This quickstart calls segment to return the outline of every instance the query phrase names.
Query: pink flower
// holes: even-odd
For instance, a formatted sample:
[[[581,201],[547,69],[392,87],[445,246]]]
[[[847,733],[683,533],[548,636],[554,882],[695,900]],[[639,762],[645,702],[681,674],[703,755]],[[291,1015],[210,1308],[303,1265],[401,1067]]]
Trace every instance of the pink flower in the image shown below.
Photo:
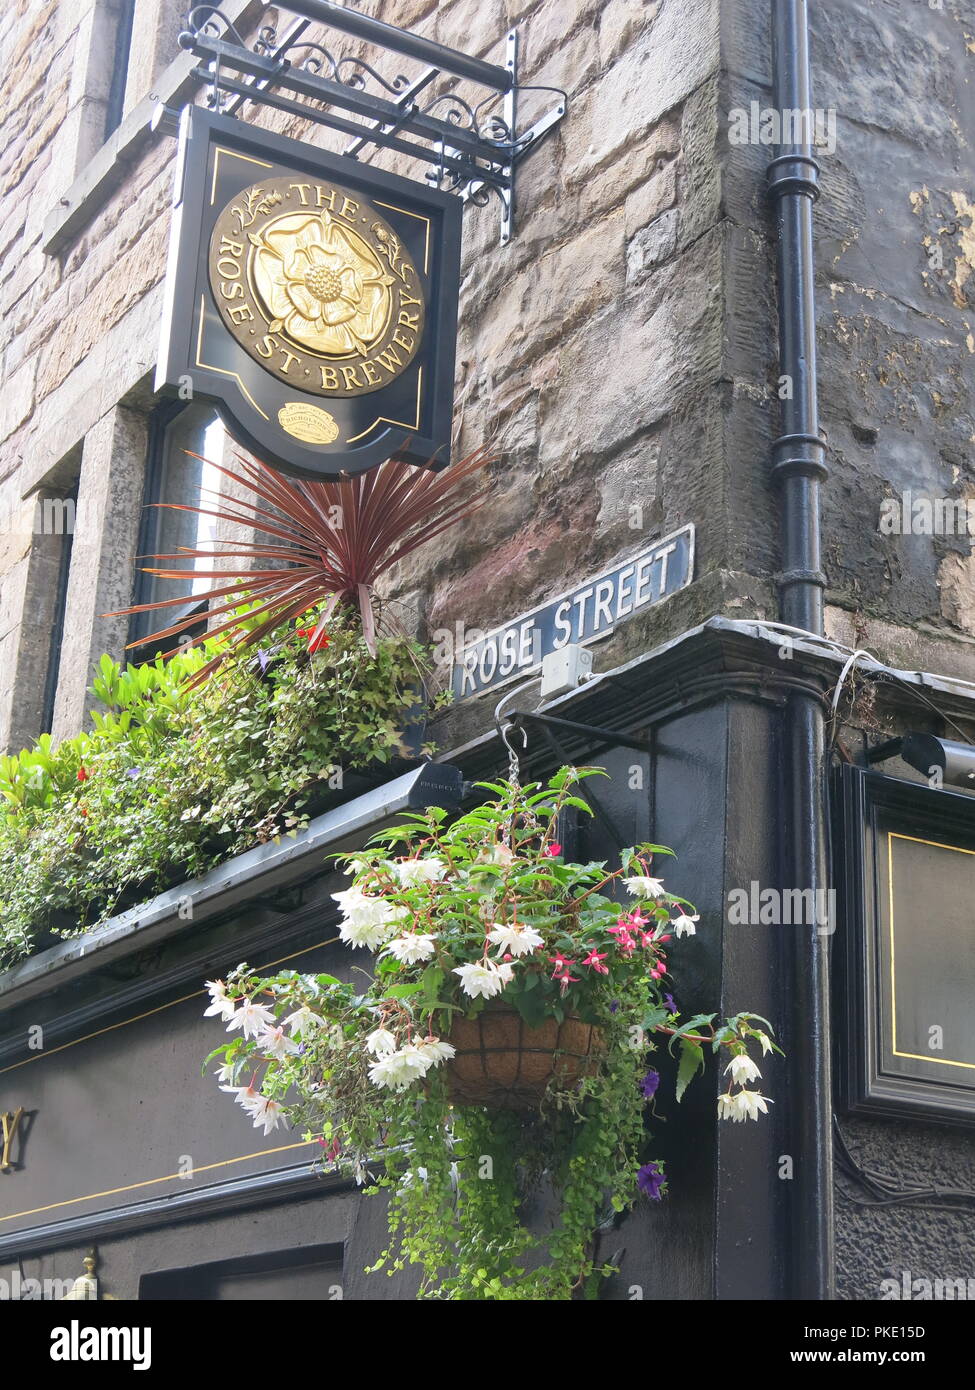
[[[555,842],[553,842],[542,851],[543,857],[556,857],[562,854],[562,844]]]
[[[549,962],[554,963],[556,968],[553,974],[553,978],[557,977],[560,971],[565,971],[570,969],[575,963],[573,959],[563,956],[560,952],[555,955],[548,957]]]
[[[631,953],[635,948],[636,942],[625,925],[619,925],[615,927],[608,928],[608,932],[616,937],[618,948],[625,953]]]
[[[564,996],[568,988],[571,983],[577,983],[581,981],[576,977],[572,977],[568,968],[561,973],[556,973],[553,977],[561,982],[561,991]]]
[[[588,956],[583,959],[582,965],[592,967],[597,973],[608,974],[609,969],[600,963],[606,958],[606,953],[597,953],[594,947],[590,952]]]

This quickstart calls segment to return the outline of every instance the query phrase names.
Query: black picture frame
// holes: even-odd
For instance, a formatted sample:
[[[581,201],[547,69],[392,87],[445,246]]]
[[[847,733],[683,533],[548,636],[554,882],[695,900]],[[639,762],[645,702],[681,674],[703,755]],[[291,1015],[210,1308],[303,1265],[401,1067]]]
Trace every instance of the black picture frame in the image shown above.
[[[839,935],[833,955],[836,1080],[839,1104],[848,1113],[915,1119],[967,1127],[975,1126],[975,1059],[970,1022],[965,1032],[950,1028],[951,1041],[939,1051],[921,1051],[923,1034],[934,1016],[975,1019],[975,1001],[967,991],[975,953],[975,908],[972,914],[969,946],[965,914],[945,909],[945,903],[964,894],[970,881],[975,905],[975,798],[846,765],[834,777],[833,852]],[[940,895],[929,903],[924,894],[926,876],[939,873]],[[927,1005],[933,996],[941,1001],[937,1011]],[[930,860],[922,867],[918,854]]]
[[[450,461],[460,263],[462,203],[455,195],[191,105],[183,111],[161,336],[155,390],[186,399],[209,399],[218,407],[229,433],[258,458],[296,477],[323,480],[357,476],[390,457],[439,470]],[[280,406],[332,407],[328,396],[304,394],[296,384],[280,382],[240,347],[222,322],[210,288],[207,268],[211,233],[221,209],[214,201],[217,151],[238,156],[241,186],[253,181],[255,166],[336,183],[379,205],[398,236],[419,235],[415,228],[423,222],[428,261],[422,273],[426,304],[421,340],[410,368],[421,372],[410,395],[415,417],[408,420],[385,405],[388,392],[401,389],[407,374],[369,396],[374,421],[354,448],[350,436],[332,443],[305,442],[282,429],[276,416]],[[221,180],[233,160],[221,161]]]

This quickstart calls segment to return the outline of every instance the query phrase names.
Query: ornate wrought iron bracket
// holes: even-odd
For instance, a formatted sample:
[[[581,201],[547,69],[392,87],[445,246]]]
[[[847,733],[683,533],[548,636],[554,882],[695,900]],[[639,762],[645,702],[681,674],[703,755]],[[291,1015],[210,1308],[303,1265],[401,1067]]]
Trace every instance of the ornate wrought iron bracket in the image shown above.
[[[247,103],[270,107],[336,130],[350,137],[342,154],[351,159],[369,158],[378,149],[422,161],[427,180],[469,202],[484,206],[495,193],[501,205],[501,244],[506,245],[514,234],[516,167],[565,116],[569,99],[561,89],[518,85],[518,33],[514,29],[508,34],[503,68],[324,0],[286,0],[286,8],[298,16],[280,37],[272,25],[265,25],[249,44],[215,5],[197,5],[190,13],[178,44],[200,61],[192,74],[208,87],[207,104],[224,115],[239,115]],[[398,71],[390,80],[361,56],[335,53],[309,31],[317,23],[382,48],[384,53],[427,64],[413,76]],[[555,92],[557,103],[519,132],[518,99],[532,92]],[[175,134],[179,112],[160,107],[153,121],[157,127]],[[489,93],[465,94],[466,86],[489,87]]]

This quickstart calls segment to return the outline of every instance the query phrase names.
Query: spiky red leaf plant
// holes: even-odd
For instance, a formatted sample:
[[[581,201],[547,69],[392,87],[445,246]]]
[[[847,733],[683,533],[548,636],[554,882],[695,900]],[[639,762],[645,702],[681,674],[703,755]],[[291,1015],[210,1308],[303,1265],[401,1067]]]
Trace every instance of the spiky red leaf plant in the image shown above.
[[[229,657],[259,643],[274,630],[325,602],[308,645],[314,651],[337,607],[357,605],[369,653],[376,653],[376,619],[372,590],[377,579],[408,554],[483,506],[486,488],[471,494],[467,485],[494,457],[483,447],[439,473],[391,459],[357,478],[338,482],[307,481],[287,478],[262,462],[237,456],[237,468],[210,465],[254,494],[254,501],[220,496],[212,507],[170,503],[154,504],[240,524],[277,539],[279,543],[223,541],[224,549],[180,547],[177,554],[146,557],[157,561],[196,560],[276,561],[275,567],[253,567],[230,579],[226,569],[146,568],[146,573],[165,578],[202,578],[225,581],[199,597],[209,600],[209,632],[182,645],[223,636],[223,649],[196,673],[191,683],[201,683]],[[176,635],[199,624],[199,614],[193,614],[130,645],[140,647]],[[185,595],[119,610],[121,614],[159,610],[187,604]]]

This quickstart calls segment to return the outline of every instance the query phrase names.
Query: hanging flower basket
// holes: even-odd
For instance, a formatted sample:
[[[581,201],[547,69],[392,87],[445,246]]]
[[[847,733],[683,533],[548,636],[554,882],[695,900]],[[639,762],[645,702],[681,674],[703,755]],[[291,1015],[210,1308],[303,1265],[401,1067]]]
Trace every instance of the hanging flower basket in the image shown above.
[[[455,1300],[568,1300],[592,1296],[614,1265],[598,1261],[597,1229],[638,1200],[661,1200],[669,1184],[663,1161],[653,1155],[644,1121],[662,1078],[651,1062],[658,1035],[677,1058],[676,1101],[711,1055],[725,1054],[717,1113],[733,1121],[757,1120],[770,1102],[749,1085],[762,1075],[750,1052],[774,1050],[766,1021],[744,1011],[726,1019],[703,1013],[682,1021],[671,993],[671,943],[694,934],[699,915],[655,875],[654,860],[671,852],[655,844],[620,849],[617,865],[568,859],[555,835],[566,809],[588,810],[573,788],[596,769],[563,768],[543,787],[508,782],[479,784],[492,795],[456,818],[433,806],[376,835],[374,845],[348,856],[353,884],[332,895],[343,913],[337,936],[352,948],[376,954],[368,984],[287,970],[265,978],[240,965],[227,982],[211,980],[208,1014],[221,1016],[234,1039],[215,1049],[221,1085],[267,1134],[286,1120],[322,1146],[322,1162],[387,1195],[388,1242],[371,1269],[423,1268],[420,1297]],[[526,1200],[543,1182],[556,1197],[553,1223],[542,1236],[525,1224]]]
[[[553,1079],[561,1087],[569,1089],[585,1077],[594,1075],[605,1047],[601,1030],[571,1015],[562,1022],[547,1017],[539,1027],[529,1027],[515,1008],[492,1001],[476,1019],[458,1018],[452,1026],[448,1040],[457,1052],[448,1066],[450,1094],[455,1103],[499,1109],[524,1110],[536,1105]]]

